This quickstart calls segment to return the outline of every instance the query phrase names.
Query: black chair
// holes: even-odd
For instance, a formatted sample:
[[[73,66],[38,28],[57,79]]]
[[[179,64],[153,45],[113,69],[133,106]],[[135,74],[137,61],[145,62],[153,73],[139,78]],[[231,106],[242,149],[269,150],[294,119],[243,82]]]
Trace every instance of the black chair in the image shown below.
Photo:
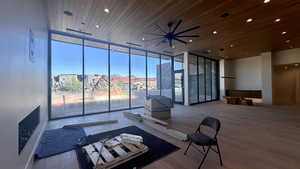
[[[190,141],[188,146],[184,154],[185,155],[186,155],[189,148],[193,143],[197,145],[198,146],[202,146],[203,150],[204,151],[200,151],[204,156],[198,168],[199,169],[200,169],[204,162],[206,158],[209,151],[211,150],[215,152],[219,155],[219,158],[221,166],[223,165],[220,149],[218,143],[217,136],[219,132],[221,125],[219,120],[215,118],[211,117],[206,117],[200,124],[196,131],[193,133],[188,135],[188,137]],[[202,125],[210,128],[214,130],[214,135],[211,137],[205,134],[203,134],[200,130]],[[205,147],[208,147],[207,151],[206,149],[205,151]],[[216,147],[217,149],[216,151],[213,147]]]

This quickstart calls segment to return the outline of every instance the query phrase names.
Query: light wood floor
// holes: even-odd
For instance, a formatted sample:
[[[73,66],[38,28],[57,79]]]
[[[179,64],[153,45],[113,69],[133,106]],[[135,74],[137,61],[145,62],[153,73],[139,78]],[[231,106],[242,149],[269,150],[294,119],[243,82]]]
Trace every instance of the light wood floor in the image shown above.
[[[217,154],[212,152],[208,154],[208,157],[203,167],[205,169],[214,169],[218,168],[231,169],[300,169],[300,107],[260,106],[251,106],[227,105],[220,102],[215,102],[186,107],[177,105],[172,111],[174,116],[170,122],[173,128],[189,133],[194,131],[200,121],[206,116],[212,116],[221,120],[222,126],[219,138],[220,147],[223,155],[224,166],[220,167]],[[114,112],[100,115],[96,115],[77,118],[58,120],[49,122],[48,129],[59,128],[66,124],[86,121],[110,119],[118,119],[120,123],[84,128],[88,134],[92,134],[133,125],[137,126],[180,147],[180,150],[148,165],[144,169],[195,169],[198,167],[201,157],[200,153],[191,148],[187,156],[182,155],[188,143],[181,142],[155,130],[136,122],[126,119],[121,112]],[[34,169],[79,169],[75,152],[72,151],[35,162]],[[135,112],[142,112],[144,109],[136,109]]]

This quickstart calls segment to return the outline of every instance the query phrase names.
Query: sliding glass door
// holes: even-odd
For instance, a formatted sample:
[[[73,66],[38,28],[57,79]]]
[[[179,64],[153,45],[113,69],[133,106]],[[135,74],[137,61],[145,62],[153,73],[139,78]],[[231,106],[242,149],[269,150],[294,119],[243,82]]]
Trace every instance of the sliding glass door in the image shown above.
[[[218,62],[215,60],[201,56],[190,54],[189,57],[189,103],[192,104],[201,103],[216,100],[218,99]]]
[[[51,68],[52,72],[51,79],[51,117],[56,118],[61,118],[63,117],[81,115],[83,112],[83,65],[83,59],[82,55],[83,51],[82,44],[82,40],[74,38],[65,38],[64,42],[57,40],[52,40],[51,43],[52,48],[51,53],[52,54],[51,61]]]

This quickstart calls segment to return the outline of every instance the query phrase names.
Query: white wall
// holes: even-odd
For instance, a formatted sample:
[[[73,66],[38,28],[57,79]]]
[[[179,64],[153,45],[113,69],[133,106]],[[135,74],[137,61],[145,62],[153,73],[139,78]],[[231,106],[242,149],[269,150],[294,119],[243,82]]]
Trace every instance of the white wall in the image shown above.
[[[273,54],[273,64],[276,65],[285,64],[300,63],[300,48],[297,48],[293,49],[285,50],[281,51],[275,52]]]
[[[34,149],[37,144],[42,131],[47,122],[47,33],[48,29],[47,12],[44,0],[2,0],[0,7],[0,18],[1,22],[0,29],[0,77],[1,81],[0,90],[0,158],[1,169],[22,169],[27,167],[31,168],[31,157]],[[41,122],[20,155],[18,153],[18,122],[39,105],[41,105]],[[32,63],[29,59],[29,28],[31,28],[35,36],[35,50],[36,61]]]
[[[244,90],[262,90],[262,100],[264,104],[272,104],[272,52],[266,52],[262,53],[258,56],[227,61],[228,63],[223,67],[225,67],[224,71],[227,76],[233,76],[235,79],[225,79],[226,85],[225,89]]]
[[[265,52],[260,55],[261,57],[261,71],[262,95],[262,100],[264,104],[272,104],[273,102],[273,92],[272,81],[273,77],[272,64],[273,61],[271,52]]]
[[[256,56],[254,57],[244,58],[230,61],[230,74],[235,77],[231,85],[231,89],[240,90],[261,90],[262,88],[262,73],[261,75],[262,69],[261,56]]]

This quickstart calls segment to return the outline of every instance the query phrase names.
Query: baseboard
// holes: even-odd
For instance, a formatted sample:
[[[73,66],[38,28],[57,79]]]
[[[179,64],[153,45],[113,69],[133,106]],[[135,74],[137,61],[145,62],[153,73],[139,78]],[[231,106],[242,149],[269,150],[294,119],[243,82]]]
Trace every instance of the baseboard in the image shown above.
[[[30,157],[28,159],[28,161],[27,161],[25,166],[24,169],[32,169],[34,158],[34,154],[38,145],[39,145],[39,142],[44,131],[47,125],[48,121],[46,120],[44,124],[42,126],[38,137],[36,142],[35,143],[31,153],[30,152]]]

